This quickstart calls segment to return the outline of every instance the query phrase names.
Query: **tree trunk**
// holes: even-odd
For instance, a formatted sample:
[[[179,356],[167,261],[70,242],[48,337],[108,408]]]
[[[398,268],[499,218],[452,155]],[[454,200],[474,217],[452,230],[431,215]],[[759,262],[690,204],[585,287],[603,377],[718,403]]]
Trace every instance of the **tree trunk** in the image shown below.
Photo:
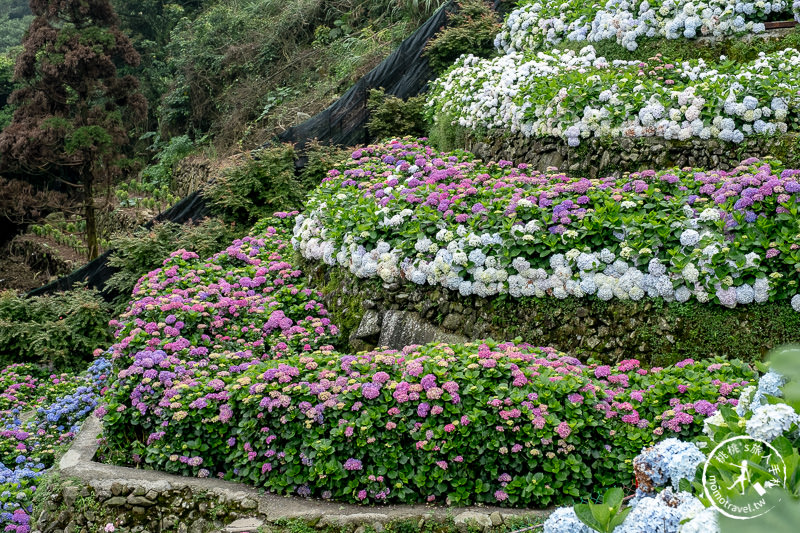
[[[86,236],[88,251],[88,260],[91,261],[99,255],[96,219],[93,191],[93,182],[94,178],[90,169],[84,171],[82,178],[84,185],[83,189],[84,211],[86,226]]]

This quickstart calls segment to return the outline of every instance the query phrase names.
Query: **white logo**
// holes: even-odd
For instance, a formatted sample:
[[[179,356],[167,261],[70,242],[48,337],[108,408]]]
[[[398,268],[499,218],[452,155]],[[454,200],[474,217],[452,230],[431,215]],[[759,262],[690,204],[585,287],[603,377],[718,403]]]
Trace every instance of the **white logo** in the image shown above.
[[[705,494],[715,508],[724,515],[736,519],[748,519],[760,516],[771,510],[780,502],[787,479],[787,470],[785,462],[779,452],[768,442],[745,435],[727,439],[715,447],[704,464],[702,482]]]

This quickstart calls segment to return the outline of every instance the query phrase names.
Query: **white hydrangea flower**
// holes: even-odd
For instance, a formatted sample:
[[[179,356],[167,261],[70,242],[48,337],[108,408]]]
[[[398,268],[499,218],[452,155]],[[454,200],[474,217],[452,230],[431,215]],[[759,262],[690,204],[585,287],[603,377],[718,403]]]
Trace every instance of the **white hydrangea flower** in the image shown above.
[[[746,433],[752,437],[770,442],[787,431],[795,424],[800,423],[800,416],[796,413],[792,407],[786,404],[767,404],[756,407],[753,411],[753,416],[746,423]]]
[[[689,247],[693,247],[699,242],[700,238],[700,234],[696,231],[692,229],[687,229],[681,234],[680,239],[681,245]]]

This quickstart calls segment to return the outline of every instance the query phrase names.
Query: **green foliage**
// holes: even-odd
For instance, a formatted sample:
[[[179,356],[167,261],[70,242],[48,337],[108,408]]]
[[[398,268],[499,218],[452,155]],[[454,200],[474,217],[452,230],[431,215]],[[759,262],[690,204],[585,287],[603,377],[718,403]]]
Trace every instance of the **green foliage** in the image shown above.
[[[623,490],[617,487],[608,490],[603,497],[602,502],[598,504],[591,503],[585,504],[575,504],[574,510],[578,518],[585,524],[596,531],[603,533],[612,533],[616,527],[620,525],[632,508],[621,509],[624,495]]]
[[[65,138],[65,151],[70,154],[84,150],[92,150],[100,153],[104,153],[109,151],[112,145],[112,137],[104,127],[96,126],[85,126],[77,128]]]
[[[787,345],[770,352],[768,355],[767,361],[772,369],[787,378],[787,383],[783,386],[784,402],[793,407],[796,411],[800,412],[800,345]]]
[[[300,173],[300,181],[306,190],[310,190],[317,186],[328,175],[328,171],[336,165],[347,158],[351,152],[347,149],[332,145],[323,144],[313,140],[306,145],[302,155],[305,159],[305,164]]]
[[[500,24],[489,2],[482,0],[462,0],[458,3],[458,10],[450,16],[448,26],[434,36],[426,47],[425,54],[428,58],[431,66],[436,72],[442,72],[452,65],[453,61],[463,54],[470,54],[480,57],[489,57],[495,53],[494,40],[500,28]]]
[[[121,21],[121,26],[126,29],[137,44],[144,41],[150,41],[162,46],[169,42],[170,33],[181,18],[190,18],[205,4],[209,3],[202,0],[113,0],[114,7]]]
[[[108,322],[111,317],[109,305],[105,303],[95,289],[78,288],[73,290],[50,295],[27,298],[10,291],[0,293],[0,365],[27,362],[63,369],[83,369],[96,348],[109,344],[111,339]]]
[[[381,139],[396,136],[423,136],[427,129],[427,123],[424,116],[425,96],[410,97],[406,101],[391,95],[386,95],[384,90],[370,89],[367,106],[370,114],[367,126],[371,139]]]
[[[203,192],[204,197],[208,199],[213,209],[227,220],[233,221],[238,224],[251,225],[260,218],[268,216],[277,211],[289,211],[299,208],[304,201],[306,188],[295,174],[295,151],[291,145],[280,145],[251,153],[244,164],[229,169]]]
[[[118,293],[114,301],[116,311],[123,311],[139,278],[154,269],[160,267],[163,261],[168,258],[171,252],[178,249],[184,249],[195,252],[201,257],[210,256],[232,240],[237,234],[236,228],[214,218],[207,218],[197,225],[181,225],[170,222],[158,223],[149,229],[141,228],[130,234],[118,234],[112,237],[110,245],[115,251],[109,258],[109,265],[117,270],[106,283],[106,290]]]
[[[26,30],[33,19],[27,0],[0,0],[0,55],[6,52],[11,48],[19,45]]]
[[[243,137],[263,143],[263,138],[283,129],[297,120],[297,113],[320,110],[387,54],[413,28],[409,13],[395,0],[244,0],[215,2],[200,13],[195,20],[183,17],[174,29],[170,42],[165,47],[169,54],[159,79],[168,81],[158,113],[159,123],[164,131],[211,133],[219,146],[232,146]]]
[[[415,20],[420,22],[425,20],[437,10],[447,0],[399,0],[398,3],[399,8]]]
[[[187,135],[181,135],[170,138],[168,142],[162,142],[158,134],[151,132],[152,133],[142,137],[144,138],[154,134],[155,140],[150,148],[158,151],[155,157],[156,163],[146,167],[141,171],[141,177],[146,184],[152,185],[157,187],[170,186],[173,172],[177,164],[183,159],[194,152],[198,143],[194,141]]]
[[[13,80],[14,64],[14,59],[10,53],[0,53],[0,132],[11,122],[13,114],[13,107],[6,103],[8,98],[13,91],[15,87]],[[2,35],[2,30],[0,30],[0,35]]]
[[[457,123],[453,124],[455,117],[445,114],[439,114],[429,116],[430,126],[430,130],[428,135],[430,144],[440,151],[451,151],[464,148],[467,144],[467,139],[471,137],[478,137],[480,134],[476,131],[458,125]]]

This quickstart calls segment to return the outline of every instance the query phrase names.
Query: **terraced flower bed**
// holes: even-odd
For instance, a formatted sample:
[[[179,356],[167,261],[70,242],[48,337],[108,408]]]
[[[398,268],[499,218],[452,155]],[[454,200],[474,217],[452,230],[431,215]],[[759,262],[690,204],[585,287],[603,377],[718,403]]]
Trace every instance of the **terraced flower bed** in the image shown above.
[[[479,59],[470,55],[462,56],[446,74],[435,81],[428,104],[439,120],[448,120],[471,129],[519,132],[529,137],[555,136],[566,139],[570,146],[577,146],[587,137],[655,137],[667,139],[717,139],[738,144],[751,135],[776,135],[796,130],[799,97],[796,88],[800,79],[800,52],[793,48],[762,55],[755,61],[744,64],[721,58],[716,64],[700,60],[683,61],[657,56],[634,61],[608,60],[598,56],[591,44],[578,52],[555,50],[535,54],[514,52],[491,59]]]
[[[727,37],[763,33],[768,25],[798,16],[798,4],[787,0],[769,1],[714,0],[706,1],[684,0],[613,0],[602,3],[590,3],[578,0],[564,2],[553,0],[521,0],[505,20],[503,29],[496,39],[495,46],[505,51],[535,50],[555,46],[565,40],[593,42],[613,40],[630,50],[636,50],[639,39],[657,37],[668,39],[691,39],[703,36]]]
[[[418,141],[395,141],[355,151],[350,162],[335,170],[309,197],[307,214],[297,217],[293,242],[304,257],[347,270],[362,278],[379,277],[382,281],[444,286],[463,295],[489,296],[621,299],[663,298],[668,301],[709,303],[731,307],[761,302],[782,302],[800,312],[798,273],[800,262],[800,184],[797,171],[783,168],[776,162],[746,161],[731,172],[692,169],[639,172],[620,178],[576,179],[559,172],[529,172],[525,165],[503,161],[486,165],[465,154],[439,153]]]
[[[291,262],[289,239],[295,216],[263,221],[252,235],[205,261],[181,250],[140,281],[128,311],[117,320],[117,341],[111,348],[116,377],[105,395],[106,405],[97,411],[104,418],[105,457],[173,473],[242,481],[280,493],[356,502],[445,502],[462,505],[484,501],[519,506],[545,505],[580,497],[602,486],[627,480],[619,475],[619,462],[633,457],[643,446],[668,435],[694,435],[700,431],[696,416],[729,403],[755,375],[744,363],[721,360],[685,361],[668,368],[642,368],[637,360],[626,360],[613,367],[581,362],[549,348],[536,348],[527,344],[486,342],[461,345],[410,346],[401,351],[376,351],[354,355],[337,353],[331,345],[338,329],[324,317],[327,313]]]

